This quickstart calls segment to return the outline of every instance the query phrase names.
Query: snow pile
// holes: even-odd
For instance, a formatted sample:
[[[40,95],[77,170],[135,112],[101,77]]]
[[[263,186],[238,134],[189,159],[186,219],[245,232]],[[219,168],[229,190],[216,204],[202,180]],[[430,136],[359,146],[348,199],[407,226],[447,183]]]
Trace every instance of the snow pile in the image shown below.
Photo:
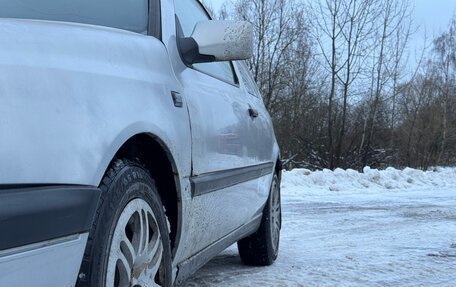
[[[384,190],[392,190],[417,189],[441,187],[456,187],[456,168],[435,168],[431,171],[423,171],[410,168],[399,170],[391,167],[383,170],[372,169],[366,166],[362,173],[351,169],[345,170],[341,169],[337,169],[333,171],[326,169],[319,171],[312,171],[305,169],[295,169],[291,171],[284,171],[282,181],[282,193],[288,195],[316,194],[353,193],[357,193],[361,192],[365,193],[376,192]]]

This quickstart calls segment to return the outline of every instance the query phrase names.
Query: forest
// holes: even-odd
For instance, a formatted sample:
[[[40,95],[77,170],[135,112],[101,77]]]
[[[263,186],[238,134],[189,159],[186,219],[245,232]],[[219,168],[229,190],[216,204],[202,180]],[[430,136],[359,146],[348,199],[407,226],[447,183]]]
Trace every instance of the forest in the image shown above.
[[[413,2],[406,0],[234,0],[223,5],[220,11],[211,11],[215,18],[251,21],[254,27],[254,57],[247,62],[262,94],[264,102],[271,115],[286,168],[333,169],[338,168],[362,170],[364,166],[383,168],[388,166],[417,168],[425,170],[437,166],[456,166],[456,14],[449,23],[445,31],[435,37],[424,37],[419,47],[411,43],[411,39],[418,29],[419,23],[414,22]]]

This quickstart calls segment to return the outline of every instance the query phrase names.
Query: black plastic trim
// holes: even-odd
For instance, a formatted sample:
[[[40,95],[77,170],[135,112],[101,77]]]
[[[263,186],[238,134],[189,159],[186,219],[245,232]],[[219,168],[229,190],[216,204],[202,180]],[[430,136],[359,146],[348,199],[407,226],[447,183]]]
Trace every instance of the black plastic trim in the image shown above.
[[[148,33],[149,35],[157,38],[157,39],[162,40],[162,31],[161,10],[161,1],[159,0],[149,0],[148,23]]]
[[[58,186],[15,188],[8,185],[9,189],[0,189],[0,250],[4,250],[75,234],[86,232],[90,230],[97,207],[101,191],[97,188],[93,187],[75,186]]]
[[[191,37],[187,37],[185,38],[180,38],[179,41],[179,45],[183,60],[187,66],[192,66],[193,64],[200,63],[208,63],[213,62],[215,61],[215,57],[211,55],[204,55],[199,53],[199,48],[197,42]]]
[[[274,165],[271,161],[263,164],[228,170],[205,174],[197,176],[191,177],[190,179],[192,190],[192,196],[198,196],[212,192],[235,185],[241,183],[255,179],[273,173],[273,169]]]

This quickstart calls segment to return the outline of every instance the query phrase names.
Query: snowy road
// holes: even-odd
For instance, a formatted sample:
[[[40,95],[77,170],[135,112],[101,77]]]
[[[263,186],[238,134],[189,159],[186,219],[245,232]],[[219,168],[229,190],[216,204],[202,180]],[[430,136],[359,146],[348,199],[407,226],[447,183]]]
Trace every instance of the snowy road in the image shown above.
[[[283,196],[283,225],[279,258],[273,266],[265,268],[253,268],[242,265],[236,249],[232,246],[210,262],[181,286],[456,286],[456,188],[444,187],[435,189],[419,189],[396,191],[381,191],[369,194],[360,193],[331,195]]]

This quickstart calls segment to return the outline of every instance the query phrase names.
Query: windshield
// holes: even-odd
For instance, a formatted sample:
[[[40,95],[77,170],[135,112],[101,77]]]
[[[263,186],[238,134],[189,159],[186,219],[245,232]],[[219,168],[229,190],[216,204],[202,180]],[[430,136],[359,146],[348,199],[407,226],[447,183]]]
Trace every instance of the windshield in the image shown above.
[[[139,33],[147,33],[148,21],[148,0],[0,0],[0,18],[15,18],[60,21],[81,23],[105,26],[127,30]]]

